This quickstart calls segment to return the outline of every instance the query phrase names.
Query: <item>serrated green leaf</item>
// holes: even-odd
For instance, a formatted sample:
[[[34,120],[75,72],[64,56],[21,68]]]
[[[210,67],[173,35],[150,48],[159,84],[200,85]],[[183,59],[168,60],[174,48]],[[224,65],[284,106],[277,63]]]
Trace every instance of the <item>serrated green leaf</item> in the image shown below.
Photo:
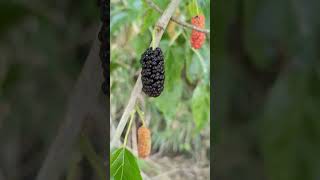
[[[142,180],[142,177],[140,173],[139,167],[137,163],[137,161],[135,157],[129,150],[124,147],[123,147],[114,151],[111,156],[111,176],[116,180]]]
[[[199,84],[196,88],[193,93],[192,100],[192,112],[195,124],[198,131],[200,130],[205,126],[209,119],[210,105],[209,89],[208,88],[205,84]]]

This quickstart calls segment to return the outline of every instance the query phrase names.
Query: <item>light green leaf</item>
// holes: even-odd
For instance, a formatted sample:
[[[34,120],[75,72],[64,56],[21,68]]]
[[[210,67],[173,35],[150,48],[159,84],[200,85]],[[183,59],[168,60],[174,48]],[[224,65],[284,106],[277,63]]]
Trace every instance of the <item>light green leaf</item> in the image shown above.
[[[132,9],[127,9],[124,11],[120,11],[114,14],[111,19],[110,22],[110,29],[111,33],[113,33],[117,31],[122,27],[125,25],[129,25],[131,22],[137,18],[139,14],[138,13],[136,9],[130,8]]]
[[[195,123],[198,131],[205,127],[205,126],[209,119],[210,106],[209,89],[205,84],[199,84],[196,88],[193,93],[192,100],[192,112]]]
[[[173,117],[175,115],[178,104],[180,101],[182,93],[182,87],[181,72],[184,65],[184,52],[182,48],[172,46],[166,53],[165,56],[165,79],[164,90],[161,95],[157,98],[155,99],[155,103],[157,107],[164,115],[166,119],[170,121]],[[167,101],[170,100],[170,102]]]
[[[182,92],[182,83],[183,82],[179,81],[175,84],[175,88],[173,88],[170,90],[166,87],[166,83],[164,89],[164,90],[160,96],[155,99],[155,104],[158,109],[164,114],[164,116],[167,121],[171,121],[173,118],[175,114],[179,103],[181,98]]]
[[[184,65],[184,53],[183,49],[175,46],[172,46],[166,54],[165,65],[165,82],[166,88],[170,91],[175,88],[178,81],[181,81],[181,72]]]
[[[143,17],[143,22],[141,30],[141,33],[146,33],[146,29],[147,31],[149,27],[155,24],[157,19],[159,16],[159,14],[152,9],[150,8],[148,8],[145,13],[144,12],[142,19]]]
[[[186,57],[186,74],[187,80],[191,83],[195,83],[196,81],[197,80],[201,78],[202,74],[202,69],[200,61],[197,56],[197,55],[193,53],[193,54]]]
[[[189,3],[187,7],[188,9],[188,14],[189,18],[187,19],[190,19],[197,14],[196,11],[196,5],[193,0],[191,0],[193,1]]]
[[[123,147],[114,151],[111,156],[111,176],[116,180],[142,180],[142,179],[138,165],[135,157],[129,150],[124,147]]]

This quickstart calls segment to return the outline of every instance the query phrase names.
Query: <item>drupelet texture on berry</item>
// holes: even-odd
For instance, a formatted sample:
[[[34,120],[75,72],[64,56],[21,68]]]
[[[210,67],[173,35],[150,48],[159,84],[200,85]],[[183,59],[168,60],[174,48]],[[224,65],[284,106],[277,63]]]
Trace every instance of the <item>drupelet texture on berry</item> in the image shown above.
[[[190,41],[193,48],[197,49],[201,48],[204,42],[205,42],[205,37],[206,39],[205,33],[197,31],[198,30],[192,30]],[[203,15],[200,15],[196,16],[191,19],[191,23],[195,26],[199,28],[204,28],[205,26],[205,17]]]
[[[165,73],[164,66],[164,57],[162,52],[160,48],[158,47],[153,50],[150,46],[142,55],[140,61],[142,66],[141,77],[143,87],[142,89],[144,93],[151,97],[157,97],[160,95],[164,88]]]

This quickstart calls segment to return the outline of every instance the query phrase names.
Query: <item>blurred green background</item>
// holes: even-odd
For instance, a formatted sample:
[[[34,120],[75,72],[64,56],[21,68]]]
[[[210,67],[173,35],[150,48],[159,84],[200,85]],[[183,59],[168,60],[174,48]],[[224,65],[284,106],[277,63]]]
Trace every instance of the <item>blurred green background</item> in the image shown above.
[[[191,48],[189,39],[192,31],[174,23],[169,23],[159,45],[165,55],[165,85],[163,93],[158,98],[149,98],[143,94],[138,102],[144,112],[152,134],[152,152],[150,158],[145,161],[140,161],[140,167],[146,176],[156,179],[209,179],[209,171],[210,129],[209,125],[210,103],[210,37],[208,36],[202,48],[195,53]],[[127,104],[135,82],[138,76],[137,71],[141,67],[140,62],[141,54],[150,46],[153,28],[159,18],[160,14],[148,5],[146,1],[136,0],[111,0],[111,20],[110,24],[111,52],[111,120],[110,124],[112,129],[115,129]],[[194,15],[195,7],[192,0],[182,1],[175,14],[181,20],[189,23]],[[198,4],[206,18],[206,28],[210,30],[210,0],[198,0]],[[171,0],[153,0],[163,11]],[[137,118],[133,131],[140,125]],[[134,141],[128,146],[135,151]],[[111,138],[114,134],[111,129]]]
[[[215,107],[212,142],[214,159],[214,179],[221,180],[228,180],[232,179],[241,180],[255,179],[286,180],[316,180],[320,178],[320,89],[320,56],[319,52],[320,28],[319,12],[320,6],[320,1],[316,0],[297,1],[293,0],[252,0],[232,0],[228,1],[213,1],[213,61],[214,99],[213,106]]]
[[[0,180],[34,180],[39,169],[47,153],[49,147],[56,135],[59,128],[63,121],[69,96],[73,94],[73,88],[94,40],[99,26],[99,11],[96,1],[50,0],[43,1],[39,0],[12,0],[0,2]],[[65,160],[67,170],[61,179],[98,179],[96,173],[87,159],[83,155],[85,150],[81,148],[79,144],[75,142],[71,160]],[[93,148],[99,152],[99,156],[103,156],[99,143],[105,145],[106,136],[97,136],[92,141]],[[93,120],[91,126],[96,126]]]

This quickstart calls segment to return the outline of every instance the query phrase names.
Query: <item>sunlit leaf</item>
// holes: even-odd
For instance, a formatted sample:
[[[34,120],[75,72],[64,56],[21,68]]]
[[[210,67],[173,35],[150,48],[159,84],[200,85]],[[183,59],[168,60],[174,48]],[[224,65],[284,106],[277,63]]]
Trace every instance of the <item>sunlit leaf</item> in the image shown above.
[[[157,12],[156,13],[154,9],[148,8],[150,9],[147,9],[145,13],[144,12],[142,19],[143,17],[143,22],[141,30],[141,33],[146,33],[149,31],[147,31],[149,27],[154,28],[153,26],[156,22],[157,18],[160,16]]]
[[[113,152],[111,156],[111,166],[110,168],[111,172],[111,176],[116,180],[142,180],[142,179],[138,165],[135,157],[129,150],[124,147],[121,147]]]

